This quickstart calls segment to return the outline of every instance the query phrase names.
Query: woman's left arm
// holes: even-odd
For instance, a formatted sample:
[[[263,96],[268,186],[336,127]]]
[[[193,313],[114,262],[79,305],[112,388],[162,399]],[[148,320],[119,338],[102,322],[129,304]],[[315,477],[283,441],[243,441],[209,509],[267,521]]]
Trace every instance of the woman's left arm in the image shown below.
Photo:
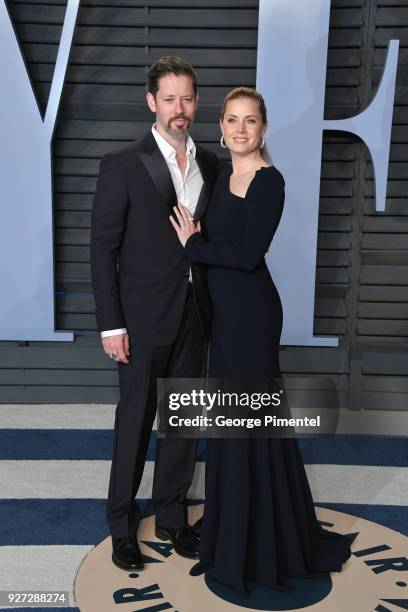
[[[261,176],[257,177],[254,185],[250,185],[247,196],[247,219],[241,244],[232,246],[215,244],[205,241],[201,234],[196,232],[189,236],[185,244],[186,253],[192,262],[245,270],[249,271],[253,270],[259,265],[268,249],[281,219],[284,202],[284,178],[275,168],[272,174],[270,170],[261,170]]]

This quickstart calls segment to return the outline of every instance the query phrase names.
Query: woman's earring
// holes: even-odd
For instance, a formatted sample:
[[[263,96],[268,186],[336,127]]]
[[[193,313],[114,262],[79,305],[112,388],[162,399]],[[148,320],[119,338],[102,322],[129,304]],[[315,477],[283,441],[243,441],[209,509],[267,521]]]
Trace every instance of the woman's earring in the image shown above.
[[[261,149],[264,148],[265,144],[265,140],[263,136],[262,136],[260,141],[260,145],[259,145]]]
[[[226,147],[227,149],[227,146],[225,142],[224,136],[222,134],[220,141],[220,146],[225,149]]]

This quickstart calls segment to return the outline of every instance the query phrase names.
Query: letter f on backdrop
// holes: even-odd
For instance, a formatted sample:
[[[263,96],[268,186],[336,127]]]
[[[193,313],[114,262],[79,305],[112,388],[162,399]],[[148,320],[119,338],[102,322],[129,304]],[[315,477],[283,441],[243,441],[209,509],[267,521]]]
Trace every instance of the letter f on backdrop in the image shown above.
[[[0,317],[0,340],[73,340],[72,332],[55,332],[53,241],[52,170],[51,157],[51,144],[80,0],[68,0],[58,53],[49,97],[44,120],[41,115],[25,64],[4,0],[0,0],[0,129],[1,137],[0,170],[1,207],[0,230],[0,272],[1,294]]]
[[[385,203],[399,41],[390,41],[382,78],[375,97],[364,111],[352,118],[328,121],[323,119],[330,10],[330,0],[260,0],[259,13],[257,69],[257,87],[263,94],[268,110],[269,127],[266,140],[273,162],[283,174],[286,182],[286,197],[284,214],[268,255],[268,263],[282,299],[284,312],[282,344],[295,345],[338,346],[338,339],[334,337],[314,337],[313,332],[314,306],[322,140],[324,129],[343,131],[355,134],[364,141],[370,152],[374,171],[376,211],[385,211]]]

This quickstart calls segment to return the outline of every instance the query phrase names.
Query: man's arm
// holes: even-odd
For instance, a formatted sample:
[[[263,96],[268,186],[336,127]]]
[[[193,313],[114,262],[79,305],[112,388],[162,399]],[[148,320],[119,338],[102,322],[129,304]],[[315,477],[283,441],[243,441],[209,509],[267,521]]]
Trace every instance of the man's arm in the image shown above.
[[[99,174],[92,212],[91,247],[91,269],[93,290],[96,306],[96,312],[98,329],[102,333],[104,350],[110,357],[113,353],[117,356],[117,360],[127,362],[125,346],[128,341],[120,299],[117,274],[117,254],[125,227],[128,207],[128,194],[126,180],[123,170],[118,160],[113,155],[107,155],[101,161]]]

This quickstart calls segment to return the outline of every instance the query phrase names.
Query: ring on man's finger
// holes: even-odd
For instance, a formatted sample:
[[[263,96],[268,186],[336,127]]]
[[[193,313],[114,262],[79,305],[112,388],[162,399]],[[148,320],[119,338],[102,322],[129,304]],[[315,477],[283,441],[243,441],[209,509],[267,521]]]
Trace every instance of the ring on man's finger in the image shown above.
[[[118,356],[116,353],[113,353],[109,356],[113,359],[116,360]]]

